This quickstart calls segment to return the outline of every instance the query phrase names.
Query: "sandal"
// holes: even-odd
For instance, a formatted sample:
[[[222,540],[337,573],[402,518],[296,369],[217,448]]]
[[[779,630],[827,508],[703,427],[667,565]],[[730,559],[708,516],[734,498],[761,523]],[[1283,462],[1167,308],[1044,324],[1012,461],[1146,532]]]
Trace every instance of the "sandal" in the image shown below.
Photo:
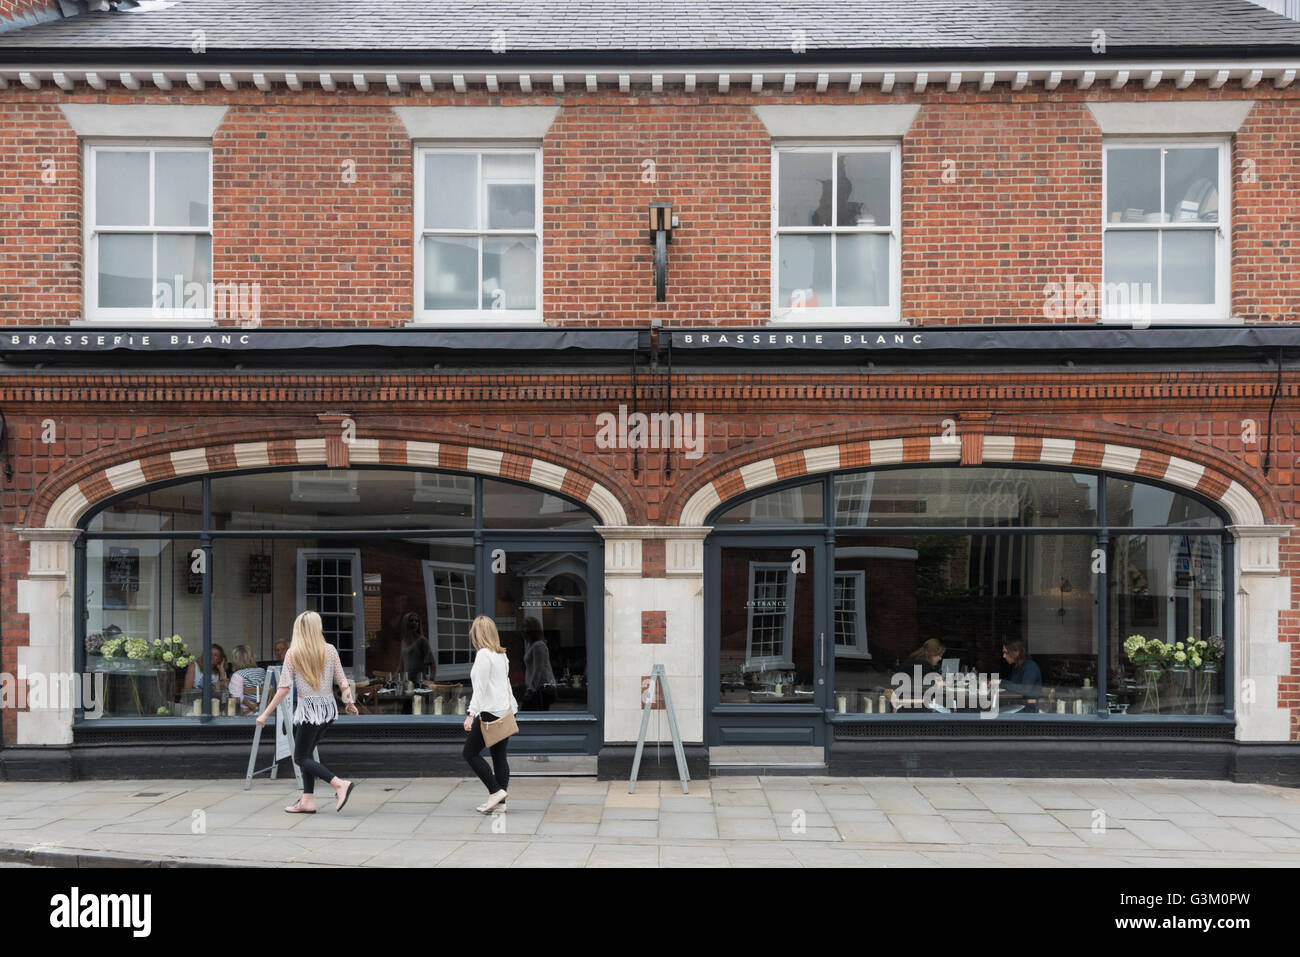
[[[355,782],[349,782],[346,787],[341,797],[336,805],[336,813],[342,810],[346,804],[351,794],[355,789],[356,785]]]
[[[286,813],[297,814],[312,814],[317,813],[315,809],[303,808],[301,800],[293,805],[284,809]]]

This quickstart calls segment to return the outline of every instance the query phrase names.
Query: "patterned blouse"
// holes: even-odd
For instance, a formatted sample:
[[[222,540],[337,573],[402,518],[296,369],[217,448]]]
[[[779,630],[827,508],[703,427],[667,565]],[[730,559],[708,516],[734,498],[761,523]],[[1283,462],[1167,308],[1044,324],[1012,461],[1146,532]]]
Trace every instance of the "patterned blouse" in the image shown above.
[[[304,676],[294,668],[291,655],[286,654],[279,684],[279,688],[295,687],[297,694],[297,703],[294,715],[294,724],[307,723],[317,725],[331,722],[337,718],[338,712],[332,685],[336,684],[340,687],[345,705],[353,702],[350,684],[343,669],[336,647],[328,644],[327,658],[322,679],[323,689],[313,688]]]

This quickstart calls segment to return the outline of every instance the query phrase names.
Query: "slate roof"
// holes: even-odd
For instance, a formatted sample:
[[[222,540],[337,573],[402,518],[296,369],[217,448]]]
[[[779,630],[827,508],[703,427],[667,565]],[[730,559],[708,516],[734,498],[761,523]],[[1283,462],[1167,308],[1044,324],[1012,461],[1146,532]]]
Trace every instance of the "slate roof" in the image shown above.
[[[809,51],[928,52],[955,51],[971,59],[997,51],[1058,50],[1090,56],[1094,29],[1105,29],[1109,54],[1185,47],[1261,53],[1300,48],[1300,24],[1244,0],[454,0],[173,0],[153,0],[143,7],[84,14],[0,33],[0,49],[189,51],[194,29],[206,32],[207,51],[436,52],[489,55],[496,30],[504,32],[505,55],[623,51],[647,54],[748,52],[788,56],[801,30]]]

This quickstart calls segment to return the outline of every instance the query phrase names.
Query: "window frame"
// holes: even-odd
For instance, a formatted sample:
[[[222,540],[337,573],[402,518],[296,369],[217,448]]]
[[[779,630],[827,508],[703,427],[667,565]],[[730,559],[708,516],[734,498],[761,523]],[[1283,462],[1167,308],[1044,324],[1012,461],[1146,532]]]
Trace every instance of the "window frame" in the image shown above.
[[[481,326],[488,321],[493,328],[543,325],[543,273],[544,251],[543,194],[544,155],[541,145],[535,142],[495,141],[489,143],[453,143],[431,142],[416,143],[413,148],[415,175],[414,204],[412,212],[413,238],[413,324],[446,326],[465,325]],[[429,235],[473,237],[480,239],[478,254],[479,275],[474,289],[481,303],[483,258],[482,239],[493,236],[533,236],[536,243],[535,280],[535,308],[531,310],[485,309],[430,310],[425,308],[425,267],[424,240]],[[484,225],[482,165],[484,155],[529,153],[534,159],[534,226],[532,230],[514,229],[487,229]],[[467,154],[477,156],[475,199],[479,225],[475,229],[430,228],[424,223],[425,199],[425,158],[433,154]],[[493,320],[497,313],[503,314],[504,318]]]
[[[747,610],[746,639],[746,655],[743,667],[745,672],[760,672],[774,670],[790,670],[796,668],[793,659],[793,609],[795,593],[795,581],[789,562],[773,562],[749,561],[748,566],[749,577],[748,590],[749,606]],[[756,600],[757,572],[780,571],[785,577],[785,606],[782,610],[780,655],[754,655],[755,622],[755,613],[774,614],[774,609],[757,609],[754,604]]]
[[[435,577],[438,572],[459,573],[469,579],[468,591],[471,623],[477,613],[476,590],[478,586],[476,565],[472,563],[468,564],[440,560],[422,559],[421,564],[426,600],[427,635],[434,658],[435,670],[439,681],[458,680],[468,680],[474,660],[475,652],[467,637],[468,627],[464,633],[443,634],[438,627],[437,583]],[[468,644],[468,656],[464,662],[453,661],[444,666],[439,656],[446,649],[454,660],[460,651],[455,645],[458,637]]]
[[[360,549],[343,547],[301,547],[296,550],[296,599],[298,608],[307,609],[306,581],[308,563],[313,560],[347,559],[351,564],[351,576],[353,584],[354,609],[350,614],[353,627],[351,652],[352,664],[344,666],[344,671],[353,682],[366,675],[366,633],[364,587]],[[341,654],[345,649],[339,648]]]
[[[1240,318],[1232,315],[1231,267],[1232,137],[1208,136],[1134,137],[1104,137],[1102,144],[1102,164],[1101,245],[1102,285],[1097,304],[1098,321],[1104,323],[1133,324],[1138,326],[1164,324],[1241,322]],[[1153,232],[1157,234],[1178,231],[1209,232],[1212,228],[1215,236],[1215,299],[1214,303],[1151,304],[1150,315],[1124,315],[1110,308],[1106,295],[1106,239],[1109,232]],[[1219,154],[1218,172],[1219,218],[1214,227],[1198,223],[1111,223],[1108,219],[1109,195],[1109,151],[1113,149],[1161,149],[1160,195],[1163,208],[1165,176],[1165,151],[1171,148],[1204,148],[1217,147]],[[1158,237],[1156,268],[1157,291],[1161,282],[1162,245]]]
[[[896,139],[773,142],[771,157],[771,182],[770,227],[771,233],[770,292],[772,324],[887,325],[903,324],[901,312],[901,255],[902,233],[901,210],[901,141]],[[828,153],[832,153],[832,171],[837,170],[835,157],[840,153],[887,153],[890,157],[890,223],[888,227],[872,226],[782,227],[779,223],[780,195],[780,159],[782,153]],[[780,238],[784,235],[853,235],[857,234],[886,235],[890,237],[889,302],[887,306],[825,306],[796,308],[782,305],[780,298]],[[837,296],[835,242],[832,238],[831,269],[832,294]],[[837,210],[838,177],[832,178],[831,209]]]
[[[88,323],[112,323],[150,321],[170,325],[211,325],[214,319],[212,288],[216,286],[213,174],[214,151],[211,140],[192,139],[126,138],[114,137],[83,140],[83,315]],[[99,254],[98,238],[101,233],[116,235],[145,235],[155,237],[151,270],[157,269],[156,236],[161,235],[208,235],[212,251],[209,266],[210,280],[206,306],[202,309],[175,307],[161,311],[152,304],[148,307],[100,307],[98,276]],[[208,222],[207,227],[177,226],[159,226],[153,223],[143,226],[100,227],[94,218],[98,186],[96,155],[100,152],[144,152],[149,154],[149,192],[150,219],[154,219],[155,193],[155,154],[167,152],[194,152],[201,150],[207,154]],[[154,275],[153,288],[158,286],[158,277]]]
[[[862,611],[865,600],[865,569],[833,570],[834,582],[837,589],[841,579],[852,583],[852,588],[855,594],[852,644],[844,644],[840,643],[839,620],[835,617],[839,612],[839,596],[837,590],[832,603],[832,643],[836,657],[869,660],[873,657],[869,650],[865,617]]]

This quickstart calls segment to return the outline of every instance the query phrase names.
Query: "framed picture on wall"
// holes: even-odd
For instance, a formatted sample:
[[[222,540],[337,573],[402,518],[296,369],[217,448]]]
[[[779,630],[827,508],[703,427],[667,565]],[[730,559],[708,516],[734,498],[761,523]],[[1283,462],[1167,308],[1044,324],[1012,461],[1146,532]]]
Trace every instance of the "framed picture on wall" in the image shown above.
[[[1148,594],[1130,596],[1131,616],[1131,625],[1151,627],[1159,624],[1156,596]]]
[[[140,554],[138,548],[119,546],[108,546],[104,557],[103,566],[104,608],[123,609],[130,607],[132,603],[132,596],[140,590]]]
[[[271,556],[263,554],[249,555],[248,578],[248,593],[253,594],[269,594],[272,590],[272,565]]]

